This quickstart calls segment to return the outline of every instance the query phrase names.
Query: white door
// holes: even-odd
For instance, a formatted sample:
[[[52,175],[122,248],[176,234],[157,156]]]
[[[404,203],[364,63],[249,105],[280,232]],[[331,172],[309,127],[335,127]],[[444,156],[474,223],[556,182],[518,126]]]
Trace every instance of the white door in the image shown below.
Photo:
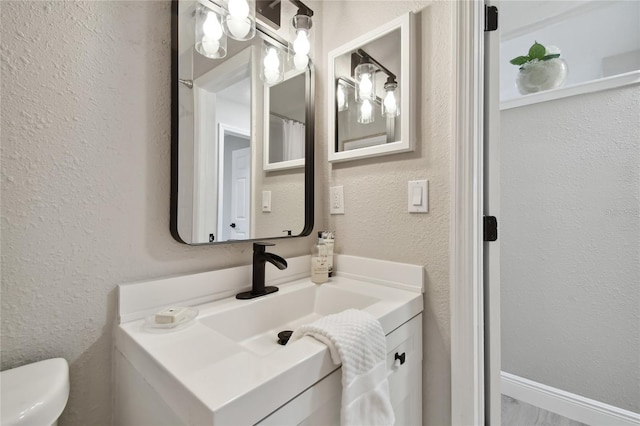
[[[232,152],[231,191],[231,223],[228,225],[231,227],[230,236],[231,239],[248,239],[250,220],[250,172],[251,148],[245,148],[236,150]]]

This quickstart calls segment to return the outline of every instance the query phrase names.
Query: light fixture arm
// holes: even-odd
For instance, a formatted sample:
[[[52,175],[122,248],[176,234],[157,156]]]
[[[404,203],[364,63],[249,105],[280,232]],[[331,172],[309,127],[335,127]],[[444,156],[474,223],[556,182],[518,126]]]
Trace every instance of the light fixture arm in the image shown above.
[[[263,20],[275,29],[279,29],[281,25],[281,7],[282,0],[256,0],[256,10],[258,14],[262,16]],[[288,0],[298,8],[296,14],[297,16],[302,15],[311,18],[314,14],[313,10],[299,0]]]
[[[375,65],[383,72],[387,75],[387,83],[396,83],[397,79],[396,75],[389,70],[378,61],[362,49],[358,49],[352,56],[352,73],[355,68],[359,63],[368,62],[372,63]],[[357,64],[354,60],[354,56],[358,57]]]
[[[314,13],[312,9],[307,6],[299,0],[289,0],[291,3],[298,7],[297,15],[305,15],[311,17],[315,14]]]

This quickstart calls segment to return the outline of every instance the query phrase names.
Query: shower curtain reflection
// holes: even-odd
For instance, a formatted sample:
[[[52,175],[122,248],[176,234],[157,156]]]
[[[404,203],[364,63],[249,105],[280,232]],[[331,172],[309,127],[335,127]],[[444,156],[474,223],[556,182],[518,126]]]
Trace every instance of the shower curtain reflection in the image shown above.
[[[272,113],[269,118],[269,136],[270,144],[269,159],[271,163],[301,159],[305,157],[305,125],[298,121],[282,117]]]

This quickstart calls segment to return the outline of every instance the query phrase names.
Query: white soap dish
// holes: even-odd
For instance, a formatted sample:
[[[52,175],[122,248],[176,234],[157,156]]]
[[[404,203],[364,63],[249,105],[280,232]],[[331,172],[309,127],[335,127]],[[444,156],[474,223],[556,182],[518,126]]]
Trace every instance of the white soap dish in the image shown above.
[[[144,330],[152,332],[170,332],[179,330],[193,323],[199,312],[197,309],[191,308],[185,308],[184,313],[175,322],[167,323],[157,323],[158,314],[151,315],[146,318],[143,325]]]

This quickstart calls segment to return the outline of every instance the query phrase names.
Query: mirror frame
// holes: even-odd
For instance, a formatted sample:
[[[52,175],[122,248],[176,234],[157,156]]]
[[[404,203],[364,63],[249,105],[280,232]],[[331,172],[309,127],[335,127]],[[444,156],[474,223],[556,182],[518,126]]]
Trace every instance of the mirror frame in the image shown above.
[[[181,243],[193,246],[203,246],[251,242],[278,239],[284,239],[307,236],[311,234],[314,224],[314,183],[314,144],[315,122],[315,75],[313,63],[311,59],[305,72],[309,74],[308,84],[305,91],[305,149],[304,172],[304,226],[301,233],[297,235],[275,236],[238,240],[216,241],[208,243],[187,243],[180,236],[178,232],[178,192],[179,184],[178,180],[179,128],[179,89],[180,85],[178,69],[179,46],[178,42],[179,0],[172,0],[171,11],[171,174],[170,197],[170,233],[175,240]],[[290,44],[267,27],[256,20],[256,37],[266,36],[270,38],[288,51],[292,49]]]
[[[384,144],[345,151],[338,151],[337,121],[338,117],[337,110],[336,90],[330,90],[327,117],[334,117],[328,121],[328,162],[338,162],[412,151],[414,150],[416,134],[416,97],[415,92],[416,76],[415,22],[415,14],[409,12],[329,52],[328,57],[328,88],[336,88],[336,79],[334,63],[336,58],[342,55],[351,53],[364,45],[382,37],[400,28],[401,37],[401,70],[399,74],[400,82],[401,140]]]

